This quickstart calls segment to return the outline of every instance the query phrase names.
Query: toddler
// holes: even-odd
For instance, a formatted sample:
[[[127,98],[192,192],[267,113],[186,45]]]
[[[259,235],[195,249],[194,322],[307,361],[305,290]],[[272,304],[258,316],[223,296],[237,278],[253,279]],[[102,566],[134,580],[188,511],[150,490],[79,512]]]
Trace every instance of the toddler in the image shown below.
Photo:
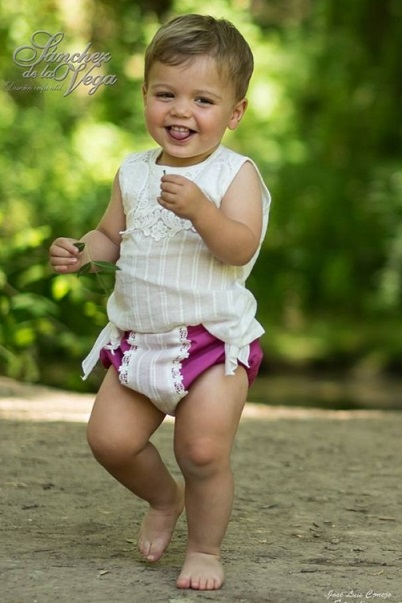
[[[178,518],[185,508],[188,532],[184,562],[176,583],[179,589],[218,590],[224,582],[221,547],[231,514],[234,487],[230,459],[234,439],[249,388],[257,374],[263,355],[258,341],[264,330],[255,318],[257,302],[245,286],[266,232],[270,196],[253,161],[221,145],[225,130],[236,130],[247,108],[246,94],[253,67],[253,57],[247,42],[232,24],[222,19],[193,14],[176,17],[159,29],[146,51],[143,93],[146,126],[157,147],[147,151],[128,155],[115,176],[110,203],[97,228],[80,238],[86,245],[82,252],[74,245],[77,239],[57,238],[50,247],[50,261],[54,271],[60,274],[75,272],[90,259],[118,263],[114,290],[107,303],[108,322],[82,366],[86,377],[100,358],[107,371],[96,398],[88,426],[88,441],[96,459],[125,487],[149,504],[139,532],[139,550],[147,561],[158,561],[168,546]],[[174,451],[184,482],[174,480],[150,439],[167,414],[175,416]]]

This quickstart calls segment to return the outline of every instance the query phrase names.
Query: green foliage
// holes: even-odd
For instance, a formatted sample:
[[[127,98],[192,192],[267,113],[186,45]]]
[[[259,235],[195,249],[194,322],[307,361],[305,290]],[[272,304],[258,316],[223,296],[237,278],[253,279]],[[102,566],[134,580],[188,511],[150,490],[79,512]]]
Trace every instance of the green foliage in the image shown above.
[[[272,347],[275,354],[301,361],[356,363],[377,357],[377,368],[394,365],[400,361],[402,346],[389,339],[390,330],[399,328],[401,320],[401,195],[402,173],[400,166],[401,146],[400,115],[401,93],[399,70],[402,28],[400,4],[394,1],[378,3],[374,1],[314,2],[297,25],[285,27],[265,20],[265,32],[274,30],[280,53],[276,53],[277,65],[282,57],[282,74],[275,78],[279,83],[278,108],[283,107],[285,120],[271,112],[272,126],[270,138],[275,140],[276,165],[267,165],[267,172],[272,174],[271,187],[274,193],[271,227],[264,256],[255,275],[255,289],[260,299],[267,298]],[[289,343],[285,347],[279,344],[284,338]],[[339,336],[351,332],[352,337]]]
[[[249,93],[249,108],[240,129],[227,135],[226,142],[258,163],[273,196],[270,227],[264,248],[249,283],[258,298],[260,318],[267,330],[264,342],[272,362],[299,364],[359,363],[375,368],[399,365],[402,349],[397,333],[401,322],[402,273],[402,189],[400,108],[401,104],[400,62],[402,39],[402,9],[399,0],[322,0],[296,3],[217,0],[202,4],[202,12],[227,17],[241,29],[253,48],[257,65]],[[47,265],[47,249],[52,239],[62,235],[77,238],[96,225],[108,202],[112,180],[125,154],[154,145],[144,129],[141,91],[143,50],[160,22],[175,13],[201,11],[195,0],[145,2],[77,0],[71,6],[61,0],[0,1],[0,54],[3,83],[0,95],[0,373],[28,380],[40,380],[75,388],[93,387],[81,383],[77,366],[105,321],[105,292],[113,286],[113,274],[102,274],[102,287],[96,276],[78,280],[75,275],[53,275]],[[34,31],[63,32],[62,51],[80,52],[91,42],[91,52],[110,53],[110,60],[101,67],[103,75],[116,75],[117,82],[89,94],[90,87],[81,85],[65,97],[63,91],[15,90],[9,84],[32,85],[12,59],[15,48],[28,44]]]

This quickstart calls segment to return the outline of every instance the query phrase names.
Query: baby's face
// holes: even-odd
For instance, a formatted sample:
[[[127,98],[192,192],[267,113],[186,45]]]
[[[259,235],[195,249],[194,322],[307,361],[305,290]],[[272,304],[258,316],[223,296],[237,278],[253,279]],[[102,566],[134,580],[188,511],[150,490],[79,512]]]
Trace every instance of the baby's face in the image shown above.
[[[235,130],[246,108],[246,100],[236,101],[233,86],[224,73],[218,71],[215,59],[206,55],[201,55],[181,65],[174,66],[155,61],[149,72],[148,81],[143,87],[146,125],[150,134],[163,150],[159,162],[168,165],[182,166],[195,164],[204,160],[218,147],[227,128]]]

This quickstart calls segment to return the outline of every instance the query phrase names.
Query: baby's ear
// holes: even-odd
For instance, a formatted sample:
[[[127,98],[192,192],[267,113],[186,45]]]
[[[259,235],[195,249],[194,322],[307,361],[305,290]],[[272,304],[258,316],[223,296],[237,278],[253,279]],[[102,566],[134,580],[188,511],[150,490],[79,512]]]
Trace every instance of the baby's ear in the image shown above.
[[[244,98],[236,103],[229,121],[228,128],[232,130],[235,130],[239,124],[248,106],[248,102],[246,98]]]
[[[147,90],[146,83],[144,82],[141,89],[142,91],[142,93],[144,104],[146,103],[147,95]]]

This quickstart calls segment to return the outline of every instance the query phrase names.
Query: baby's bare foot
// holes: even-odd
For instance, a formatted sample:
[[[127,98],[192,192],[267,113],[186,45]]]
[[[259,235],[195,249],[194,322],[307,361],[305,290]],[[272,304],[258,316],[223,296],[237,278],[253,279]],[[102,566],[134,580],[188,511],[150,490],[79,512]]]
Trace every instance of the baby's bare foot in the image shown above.
[[[182,486],[178,484],[177,501],[173,507],[162,509],[157,509],[150,507],[143,519],[138,538],[138,544],[141,554],[149,561],[154,562],[159,560],[169,545],[176,523],[184,508],[184,491]]]
[[[193,552],[188,554],[179,577],[176,583],[177,587],[183,589],[208,590],[217,590],[222,586],[224,579],[224,572],[218,556],[209,554]]]

